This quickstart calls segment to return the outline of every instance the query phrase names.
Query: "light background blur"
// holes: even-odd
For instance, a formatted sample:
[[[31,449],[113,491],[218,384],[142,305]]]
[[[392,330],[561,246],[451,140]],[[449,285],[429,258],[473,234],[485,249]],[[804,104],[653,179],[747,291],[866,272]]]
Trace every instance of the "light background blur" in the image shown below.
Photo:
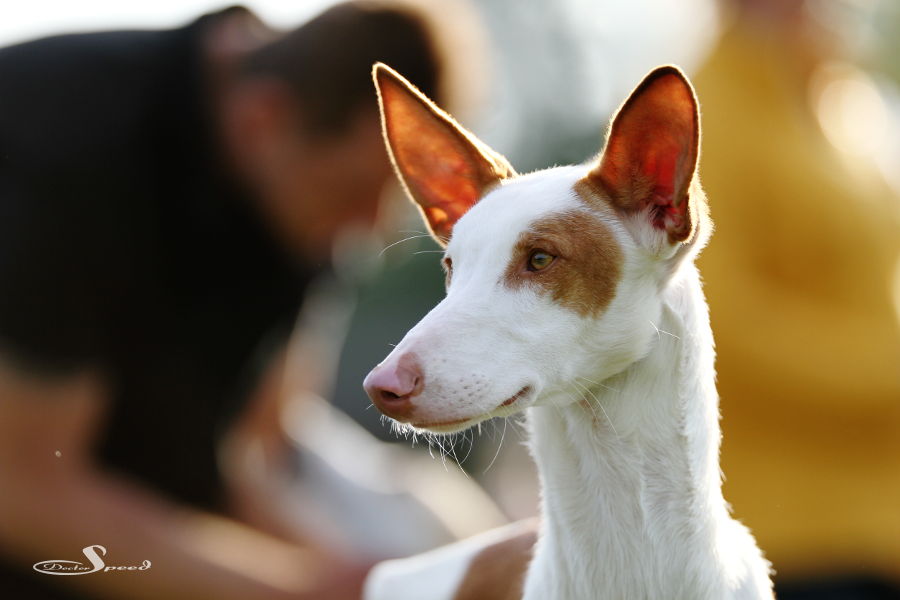
[[[3,2],[0,23],[0,46],[44,36],[68,32],[136,28],[163,28],[174,27],[192,20],[203,13],[227,6],[230,3],[211,0],[161,0],[150,2],[123,2],[115,0],[86,0],[78,2],[70,2],[66,0],[46,0],[31,2]],[[329,0],[303,0],[284,2],[276,0],[257,0],[240,3],[254,11],[272,26],[288,28],[294,26],[335,2]]]

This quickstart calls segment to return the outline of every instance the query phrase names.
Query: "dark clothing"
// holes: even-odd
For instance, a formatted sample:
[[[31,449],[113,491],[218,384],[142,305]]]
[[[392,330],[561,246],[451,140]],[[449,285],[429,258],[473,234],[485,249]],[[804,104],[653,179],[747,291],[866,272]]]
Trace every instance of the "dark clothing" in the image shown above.
[[[213,131],[201,50],[201,33],[217,15],[209,15],[184,28],[168,31],[133,31],[61,36],[0,49],[0,353],[29,368],[58,373],[94,366],[108,377],[114,397],[95,453],[103,465],[180,502],[215,510],[220,500],[221,484],[213,453],[218,433],[248,395],[266,348],[273,349],[285,340],[312,269],[292,264],[266,232],[245,191],[225,173]],[[8,574],[0,573],[0,596],[11,598],[52,598],[49,592],[12,591]],[[84,540],[85,545],[106,543],[102,540]]]
[[[778,600],[900,600],[900,587],[893,583],[873,577],[823,577],[818,579],[804,580],[782,581],[776,576],[775,592]]]

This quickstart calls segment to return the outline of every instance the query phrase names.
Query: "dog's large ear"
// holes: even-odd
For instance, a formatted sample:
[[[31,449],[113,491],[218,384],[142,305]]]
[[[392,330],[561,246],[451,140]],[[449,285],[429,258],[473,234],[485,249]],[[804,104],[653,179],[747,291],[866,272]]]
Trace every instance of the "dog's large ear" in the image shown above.
[[[385,65],[378,62],[372,70],[378,94],[383,129],[389,153],[396,170],[410,197],[417,203],[432,234],[442,246],[448,242],[454,225],[481,197],[489,187],[503,179],[516,174],[505,158],[490,149],[427,98],[400,75]]]
[[[600,161],[588,177],[608,194],[616,208],[630,216],[641,216],[641,221],[648,220],[654,229],[667,232],[669,244],[684,241],[690,238],[696,225],[697,209],[689,196],[698,160],[699,132],[698,104],[691,84],[677,67],[663,66],[652,71],[639,85],[614,116]]]

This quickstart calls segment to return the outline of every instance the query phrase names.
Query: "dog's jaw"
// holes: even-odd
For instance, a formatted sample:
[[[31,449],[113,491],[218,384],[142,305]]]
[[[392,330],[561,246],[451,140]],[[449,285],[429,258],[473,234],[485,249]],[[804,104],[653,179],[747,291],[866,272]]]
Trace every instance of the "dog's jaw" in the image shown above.
[[[531,405],[530,399],[533,387],[526,385],[518,392],[503,402],[491,411],[474,417],[464,418],[447,422],[413,422],[408,424],[415,430],[441,434],[448,434],[460,432],[492,418],[501,418],[511,416],[522,411],[526,407]]]

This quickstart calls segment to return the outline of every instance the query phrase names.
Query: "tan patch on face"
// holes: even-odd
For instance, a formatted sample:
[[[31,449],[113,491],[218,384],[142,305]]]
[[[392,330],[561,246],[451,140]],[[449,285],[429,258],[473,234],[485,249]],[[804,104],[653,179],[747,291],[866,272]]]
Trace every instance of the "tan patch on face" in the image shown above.
[[[473,558],[468,571],[453,600],[520,600],[524,589],[524,580],[532,555],[532,551],[537,538],[536,525],[532,529],[484,548]]]
[[[595,316],[612,301],[620,276],[622,265],[622,250],[608,226],[590,208],[596,206],[593,199],[585,196],[578,190],[580,183],[575,187],[585,204],[585,208],[558,213],[539,220],[520,236],[513,250],[512,258],[504,274],[505,285],[514,290],[522,286],[536,286],[550,294],[554,301],[584,316]],[[557,258],[548,267],[539,271],[527,271],[528,259],[535,250],[546,252]]]

